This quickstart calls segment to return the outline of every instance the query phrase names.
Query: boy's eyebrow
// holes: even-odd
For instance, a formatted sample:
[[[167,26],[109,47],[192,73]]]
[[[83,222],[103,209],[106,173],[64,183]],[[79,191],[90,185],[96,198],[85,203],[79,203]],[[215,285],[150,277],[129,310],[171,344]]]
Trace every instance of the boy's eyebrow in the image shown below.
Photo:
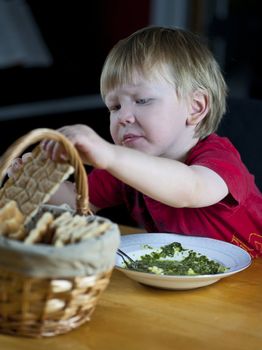
[[[156,90],[155,89],[151,84],[148,84],[148,81],[140,81],[138,82],[131,82],[123,84],[116,85],[116,86],[108,91],[105,95],[104,99],[106,102],[111,100],[115,99],[117,95],[116,91],[120,86],[121,88],[121,92],[123,92],[129,94],[135,94],[138,92],[135,90],[143,88],[144,90],[143,91],[148,93],[152,93]]]
[[[115,96],[110,96],[106,95],[104,99],[105,104],[108,106],[108,105],[116,103],[117,100],[117,96],[113,95]]]

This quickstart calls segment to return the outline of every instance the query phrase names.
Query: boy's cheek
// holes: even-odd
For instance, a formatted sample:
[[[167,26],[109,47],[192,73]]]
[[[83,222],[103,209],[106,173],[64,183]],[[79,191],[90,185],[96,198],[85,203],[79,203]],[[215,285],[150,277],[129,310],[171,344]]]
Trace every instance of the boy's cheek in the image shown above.
[[[111,125],[110,128],[110,134],[115,144],[120,144],[118,141],[117,133],[115,129],[116,128]]]

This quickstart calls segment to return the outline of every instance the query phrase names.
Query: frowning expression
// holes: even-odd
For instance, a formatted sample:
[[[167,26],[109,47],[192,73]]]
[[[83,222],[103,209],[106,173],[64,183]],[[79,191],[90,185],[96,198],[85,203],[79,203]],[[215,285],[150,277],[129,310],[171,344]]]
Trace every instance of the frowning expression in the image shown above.
[[[108,92],[105,97],[105,101],[110,113],[110,131],[115,144],[122,145],[126,147],[133,148],[152,155],[178,159],[188,140],[189,134],[186,121],[188,116],[188,106],[185,99],[178,98],[174,86],[159,76],[149,81],[140,76],[136,78],[133,83],[120,85]]]

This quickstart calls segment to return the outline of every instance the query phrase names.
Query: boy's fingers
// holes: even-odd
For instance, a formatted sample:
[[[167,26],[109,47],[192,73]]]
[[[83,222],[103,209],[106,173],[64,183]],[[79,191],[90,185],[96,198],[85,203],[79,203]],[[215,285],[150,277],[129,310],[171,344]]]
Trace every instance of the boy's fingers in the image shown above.
[[[22,155],[22,162],[25,163],[32,159],[32,153],[29,152]]]
[[[32,159],[32,155],[31,152],[26,152],[28,153],[23,154],[21,158],[17,158],[13,159],[8,169],[7,168],[7,173],[8,177],[12,177],[21,167],[23,164],[27,162],[31,159]]]
[[[13,160],[12,160],[11,164],[7,170],[7,173],[8,177],[12,177],[21,167],[23,163],[22,159],[21,158],[17,158]]]
[[[10,166],[7,170],[7,175],[9,178],[13,176],[14,174],[14,173],[11,167]]]
[[[42,150],[53,160],[59,160],[67,161],[68,159],[68,154],[67,156],[65,149],[64,151],[64,147],[61,146],[60,143],[52,140],[43,140],[40,145]]]
[[[48,140],[43,140],[42,142],[41,140],[40,146],[42,150],[46,151],[48,147],[48,144],[51,142]]]
[[[11,167],[16,170],[18,170],[21,166],[23,163],[22,158],[16,158],[14,159],[13,159],[11,163]]]
[[[57,161],[61,160],[66,161],[68,160],[68,156],[64,148],[64,147],[61,146],[60,143],[56,142],[53,147],[52,151],[52,155],[51,158],[56,161],[57,159]]]

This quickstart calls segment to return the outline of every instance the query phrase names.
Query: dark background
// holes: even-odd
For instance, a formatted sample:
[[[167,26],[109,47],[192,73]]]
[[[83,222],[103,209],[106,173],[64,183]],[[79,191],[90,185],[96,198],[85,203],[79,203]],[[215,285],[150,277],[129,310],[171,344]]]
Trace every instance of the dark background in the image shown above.
[[[19,136],[36,127],[49,127],[56,128],[63,125],[81,122],[86,123],[96,128],[99,133],[110,139],[108,128],[108,114],[104,106],[81,108],[70,108],[66,111],[52,111],[41,113],[41,109],[36,111],[35,115],[30,112],[28,116],[19,113],[19,106],[27,106],[31,103],[55,101],[70,97],[87,96],[99,94],[99,82],[102,65],[109,50],[115,42],[139,28],[148,25],[149,7],[149,1],[80,1],[44,1],[27,0],[26,2],[29,6],[44,40],[53,58],[53,64],[47,67],[25,67],[17,61],[17,64],[0,70],[0,118],[1,136],[0,153],[4,151],[9,144]],[[9,111],[14,106],[16,111],[9,117],[5,110]]]
[[[85,123],[91,126],[105,138],[110,139],[108,114],[103,105],[79,107],[74,107],[63,110],[49,108],[48,112],[41,110],[41,104],[35,114],[31,111],[28,115],[22,114],[19,107],[33,103],[56,101],[79,96],[86,97],[99,94],[99,78],[104,60],[110,48],[120,39],[140,28],[151,24],[170,25],[177,25],[193,30],[206,38],[222,69],[229,87],[228,111],[219,131],[223,135],[229,136],[240,152],[243,159],[250,171],[256,175],[258,185],[262,188],[261,150],[262,100],[262,73],[261,64],[262,60],[261,37],[262,33],[261,6],[260,1],[222,0],[157,1],[159,7],[170,4],[170,9],[165,9],[166,15],[160,19],[156,9],[153,17],[152,13],[156,0],[132,0],[60,1],[26,0],[53,60],[52,65],[45,67],[26,67],[18,62],[14,65],[0,69],[0,124],[1,132],[0,155],[17,138],[32,129],[40,127],[57,128],[66,124]],[[186,8],[183,12],[183,22],[178,15],[179,11],[186,4]],[[173,10],[176,16],[168,18]],[[14,113],[8,113],[15,107]],[[177,22],[172,22],[175,17]]]
[[[94,94],[99,93],[99,78],[103,63],[108,52],[115,42],[139,28],[149,24],[149,1],[141,1],[138,10],[135,1],[126,2],[114,0],[110,1],[46,1],[24,0],[29,6],[44,40],[53,58],[53,64],[48,67],[40,67],[26,68],[19,64],[0,70],[1,86],[1,105],[28,102],[73,96]]]
[[[150,18],[154,1],[146,0],[123,1],[119,0],[76,1],[24,0],[29,6],[43,38],[53,58],[53,64],[44,68],[39,67],[27,68],[17,65],[0,70],[1,85],[0,106],[26,102],[43,100],[88,94],[99,93],[99,78],[103,62],[110,48],[120,39],[130,34],[141,27],[152,24]],[[226,1],[212,0],[188,0],[187,17],[183,25],[207,38],[209,44],[221,66],[230,88],[230,95],[239,97],[262,98],[262,74],[261,61],[262,57],[261,38],[262,30],[261,11],[262,7],[259,1],[231,0]],[[221,14],[216,8],[218,3],[225,3],[226,13]],[[172,3],[184,3],[180,0]],[[159,3],[164,5],[165,1]]]

